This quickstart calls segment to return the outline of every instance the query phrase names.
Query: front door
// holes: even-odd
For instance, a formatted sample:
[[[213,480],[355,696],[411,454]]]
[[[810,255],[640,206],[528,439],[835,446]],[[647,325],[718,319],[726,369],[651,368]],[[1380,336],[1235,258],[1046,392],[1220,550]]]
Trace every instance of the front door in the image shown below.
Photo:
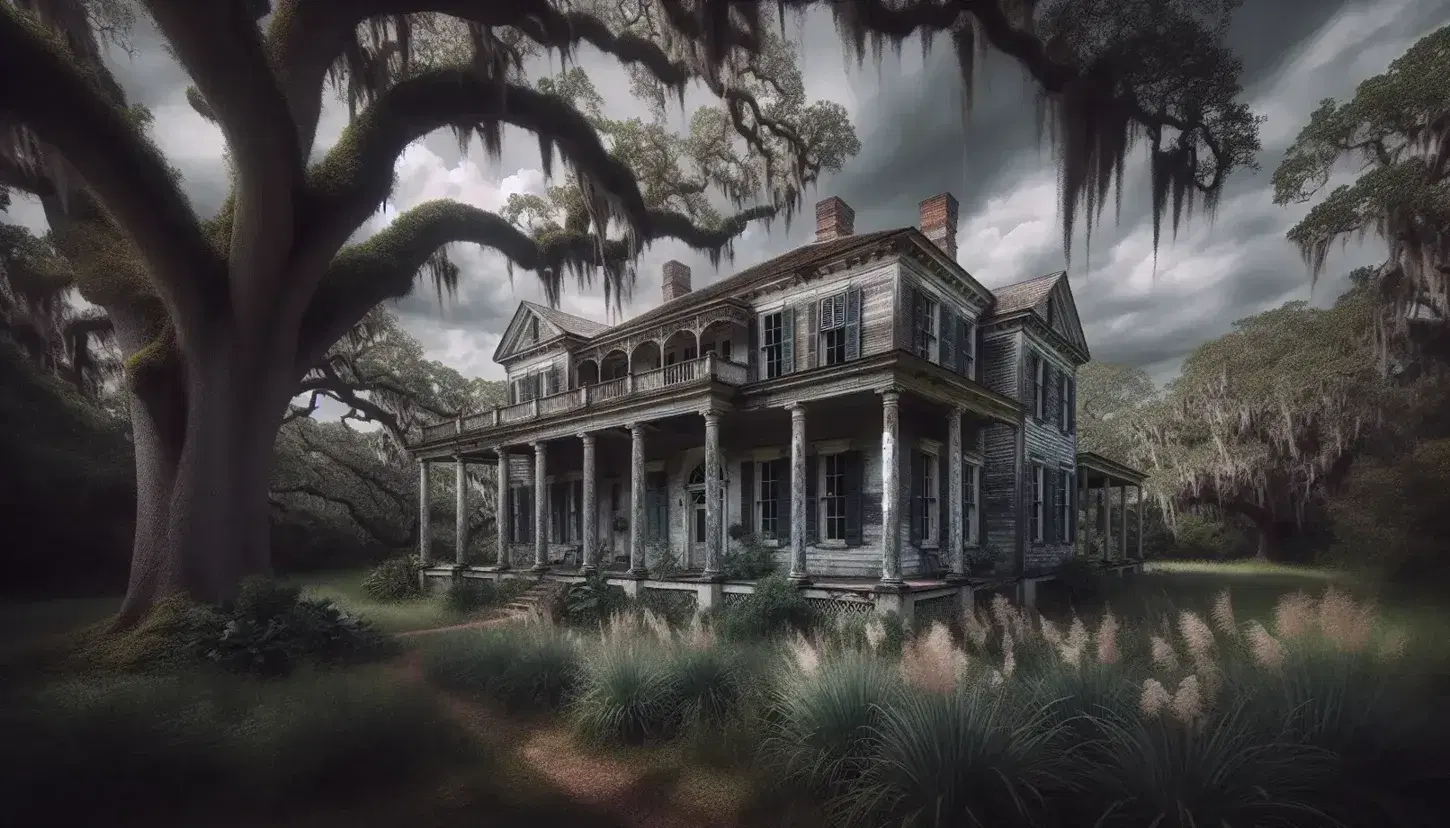
[[[690,499],[691,505],[689,523],[690,557],[687,565],[696,568],[704,564],[706,552],[706,495],[702,487],[690,491]]]

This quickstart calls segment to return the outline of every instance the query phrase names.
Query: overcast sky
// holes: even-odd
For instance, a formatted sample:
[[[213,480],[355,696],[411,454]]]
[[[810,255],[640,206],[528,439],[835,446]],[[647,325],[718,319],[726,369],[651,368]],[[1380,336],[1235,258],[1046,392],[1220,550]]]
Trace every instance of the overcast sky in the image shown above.
[[[1247,315],[1311,294],[1304,264],[1283,235],[1305,210],[1273,206],[1270,177],[1284,151],[1321,97],[1349,97],[1358,81],[1382,71],[1417,38],[1450,21],[1450,7],[1442,0],[1246,0],[1230,33],[1231,44],[1244,61],[1247,101],[1265,117],[1260,172],[1242,171],[1229,181],[1215,223],[1196,218],[1173,242],[1166,241],[1153,271],[1146,164],[1131,164],[1118,227],[1110,219],[1094,236],[1090,260],[1075,243],[1070,278],[1094,359],[1141,365],[1162,381],[1172,375],[1185,354]],[[1056,167],[1037,136],[1034,95],[1014,66],[999,59],[988,64],[969,124],[961,122],[956,64],[944,42],[925,59],[914,46],[859,69],[844,53],[828,13],[820,11],[786,33],[796,42],[809,96],[839,101],[850,112],[863,148],[842,172],[822,182],[808,202],[838,194],[855,209],[857,232],[916,224],[918,202],[947,188],[961,201],[958,261],[989,288],[1041,275],[1065,266],[1057,213]],[[440,306],[431,288],[420,289],[396,308],[406,327],[424,343],[429,355],[473,377],[500,378],[503,373],[490,357],[519,299],[543,299],[531,273],[521,273],[511,285],[500,256],[471,246],[456,253],[464,272],[457,298]],[[143,21],[134,36],[134,55],[112,54],[111,64],[129,95],[153,110],[155,139],[179,169],[198,211],[212,215],[225,195],[221,135],[184,102],[185,76]],[[420,201],[448,196],[496,211],[511,192],[540,192],[545,185],[533,137],[518,132],[508,134],[501,159],[494,163],[477,151],[461,157],[450,135],[436,135],[408,150],[397,166],[397,188],[392,206],[375,224]],[[749,229],[718,269],[678,243],[658,243],[644,254],[627,317],[659,304],[661,263],[674,258],[692,266],[695,288],[809,241],[813,221]],[[1373,241],[1337,254],[1312,298],[1330,301],[1350,268],[1377,259],[1380,247]],[[579,60],[601,90],[628,89],[623,72],[601,55],[586,53]],[[571,284],[561,301],[565,310],[607,322],[602,292],[575,290]],[[320,133],[334,141],[346,121],[344,106],[329,107]],[[10,219],[44,229],[37,205],[18,202]],[[607,100],[607,115],[644,114],[627,95]]]

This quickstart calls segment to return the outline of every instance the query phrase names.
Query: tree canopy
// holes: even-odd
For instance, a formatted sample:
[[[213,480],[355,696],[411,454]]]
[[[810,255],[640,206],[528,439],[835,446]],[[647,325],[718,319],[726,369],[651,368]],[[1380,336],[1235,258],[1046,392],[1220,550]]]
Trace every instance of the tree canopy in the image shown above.
[[[1274,174],[1276,204],[1316,202],[1304,219],[1289,231],[1288,238],[1301,250],[1314,278],[1320,277],[1332,247],[1373,234],[1385,241],[1387,255],[1375,278],[1379,301],[1386,310],[1380,335],[1404,339],[1416,320],[1431,320],[1441,329],[1450,310],[1450,25],[1423,37],[1382,74],[1363,81],[1349,101],[1323,100],[1311,116]],[[1323,194],[1326,187],[1347,162],[1358,164],[1358,178]]]
[[[1093,452],[1130,465],[1141,461],[1134,425],[1146,407],[1157,399],[1158,389],[1149,375],[1142,368],[1116,363],[1090,362],[1079,369],[1077,377],[1077,418],[1079,451]]]

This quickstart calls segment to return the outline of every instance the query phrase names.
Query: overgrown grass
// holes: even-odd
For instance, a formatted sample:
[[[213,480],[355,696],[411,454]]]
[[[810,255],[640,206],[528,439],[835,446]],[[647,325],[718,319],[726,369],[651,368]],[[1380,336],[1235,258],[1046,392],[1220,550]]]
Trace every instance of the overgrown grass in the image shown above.
[[[343,801],[360,789],[399,790],[463,757],[469,749],[447,723],[431,695],[387,668],[369,668],[329,673],[305,673],[277,682],[257,682],[215,675],[78,678],[10,693],[0,713],[0,782],[7,807],[15,813],[56,825],[125,821],[176,812],[277,814],[303,802]]]

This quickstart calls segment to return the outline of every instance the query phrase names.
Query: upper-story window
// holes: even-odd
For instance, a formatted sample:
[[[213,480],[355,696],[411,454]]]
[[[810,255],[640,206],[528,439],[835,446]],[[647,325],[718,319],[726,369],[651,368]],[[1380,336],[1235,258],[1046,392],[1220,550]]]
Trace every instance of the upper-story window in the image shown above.
[[[1072,407],[1072,380],[1066,372],[1062,372],[1057,375],[1057,389],[1059,398],[1058,415],[1058,425],[1065,433],[1070,430],[1072,419],[1071,413]]]
[[[977,345],[976,326],[972,320],[961,318],[962,334],[961,348],[962,374],[967,377],[975,379],[977,377],[976,368]]]
[[[845,362],[847,358],[847,294],[843,293],[821,300],[819,309],[820,365],[833,365]]]
[[[936,300],[923,294],[917,299],[915,325],[917,332],[915,339],[915,349],[917,356],[935,362],[939,360],[939,306]]]
[[[785,329],[783,312],[766,313],[762,318],[761,339],[761,349],[763,378],[768,379],[782,376],[784,372],[784,343]]]

